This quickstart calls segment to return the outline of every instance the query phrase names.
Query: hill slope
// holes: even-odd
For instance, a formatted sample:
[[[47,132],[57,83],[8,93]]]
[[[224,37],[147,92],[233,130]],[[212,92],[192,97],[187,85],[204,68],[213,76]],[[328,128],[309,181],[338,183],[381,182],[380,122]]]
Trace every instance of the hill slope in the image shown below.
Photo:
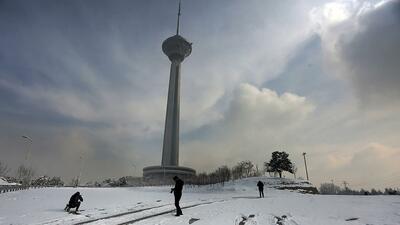
[[[399,196],[336,196],[301,194],[285,190],[278,190],[274,187],[302,185],[306,187],[312,186],[301,182],[272,178],[261,177],[257,178],[249,178],[227,183],[223,186],[219,185],[198,187],[185,186],[181,204],[184,216],[174,217],[173,195],[169,193],[170,186],[156,187],[112,188],[45,188],[5,193],[0,195],[0,224],[77,224],[85,221],[89,224],[106,224],[175,225],[179,224],[212,225],[306,225],[314,224],[333,225],[400,224],[400,201]],[[84,201],[81,206],[82,211],[80,215],[67,214],[63,209],[70,196],[78,190],[83,195]],[[266,183],[265,198],[258,198],[256,183],[259,179]]]

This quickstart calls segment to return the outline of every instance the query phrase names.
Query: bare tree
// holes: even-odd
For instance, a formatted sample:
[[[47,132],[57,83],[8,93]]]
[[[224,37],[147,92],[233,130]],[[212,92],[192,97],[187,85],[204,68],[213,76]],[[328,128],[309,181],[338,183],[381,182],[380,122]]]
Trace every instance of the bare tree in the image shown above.
[[[254,164],[250,161],[243,161],[241,162],[243,169],[243,170],[245,177],[249,177],[253,175],[255,171]]]
[[[254,172],[254,176],[258,177],[263,175],[262,171],[259,169],[258,165],[256,165]]]
[[[76,177],[72,178],[72,179],[69,184],[69,185],[74,187],[78,187],[79,183],[79,178],[77,177]],[[111,178],[110,181],[111,183]]]
[[[231,172],[229,168],[227,168],[229,167],[225,165],[220,167],[214,172],[218,178],[219,181],[217,182],[222,182],[223,186],[224,184],[224,182],[229,181],[231,177]]]
[[[0,177],[4,177],[7,176],[10,171],[10,170],[6,164],[3,164],[0,160]]]
[[[19,167],[17,171],[17,177],[18,181],[22,183],[22,185],[27,186],[29,186],[31,181],[34,176],[35,173],[33,169],[31,168],[26,167],[23,165],[19,166]]]
[[[250,161],[242,161],[238,163],[232,169],[232,173],[233,179],[239,179],[245,177],[249,177],[255,175],[255,171],[254,164]]]
[[[239,179],[243,177],[243,173],[244,169],[242,164],[238,163],[237,165],[232,168],[232,175],[234,180]]]
[[[338,194],[340,191],[340,187],[332,183],[322,183],[320,186],[319,190],[321,194]]]
[[[296,178],[296,174],[298,170],[297,166],[293,163],[292,164],[292,169],[294,177],[295,180]]]
[[[197,184],[202,185],[206,184],[208,179],[208,177],[207,173],[203,172],[204,173],[199,173],[197,176]]]

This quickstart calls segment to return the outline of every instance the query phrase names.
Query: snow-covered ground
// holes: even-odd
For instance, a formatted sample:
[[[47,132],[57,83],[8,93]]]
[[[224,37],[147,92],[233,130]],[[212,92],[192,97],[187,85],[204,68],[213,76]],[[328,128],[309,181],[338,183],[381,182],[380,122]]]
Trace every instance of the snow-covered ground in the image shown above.
[[[17,183],[11,183],[6,181],[8,180],[4,179],[6,178],[0,177],[0,186],[14,186],[12,185],[16,186],[14,185],[21,185]]]
[[[170,187],[103,188],[50,188],[34,189],[0,194],[0,224],[78,224],[84,222],[88,224],[107,224],[174,225],[179,224],[210,225],[222,225],[226,224],[239,225],[259,224],[272,225],[338,225],[343,224],[348,225],[385,224],[400,225],[400,196],[334,196],[302,194],[285,190],[277,190],[269,187],[279,185],[280,179],[263,178],[246,179],[240,181],[227,183],[224,187],[218,186],[211,187],[207,186],[199,188],[185,187],[181,203],[184,215],[180,217],[173,216],[173,195],[169,193]],[[75,191],[80,191],[83,196],[84,201],[81,206],[82,211],[80,215],[68,214],[63,209],[69,198]],[[260,179],[267,183],[264,199],[259,199],[256,183]]]

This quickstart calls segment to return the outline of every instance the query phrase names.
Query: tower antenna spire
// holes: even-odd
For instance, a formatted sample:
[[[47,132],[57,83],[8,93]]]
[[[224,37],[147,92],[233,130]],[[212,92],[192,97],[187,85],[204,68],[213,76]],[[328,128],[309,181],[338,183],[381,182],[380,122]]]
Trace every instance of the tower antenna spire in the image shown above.
[[[177,21],[177,26],[176,33],[178,36],[179,32],[180,22],[181,8],[181,0],[179,0],[178,14]]]

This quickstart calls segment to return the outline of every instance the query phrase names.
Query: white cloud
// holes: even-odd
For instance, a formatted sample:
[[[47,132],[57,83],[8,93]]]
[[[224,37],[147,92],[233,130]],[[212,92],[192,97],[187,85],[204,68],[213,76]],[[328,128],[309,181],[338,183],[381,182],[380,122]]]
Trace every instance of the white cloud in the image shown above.
[[[249,84],[241,84],[235,91],[232,99],[229,103],[227,111],[223,114],[223,118],[212,125],[200,129],[198,137],[184,143],[183,148],[183,162],[202,168],[213,168],[223,163],[231,164],[246,159],[252,160],[260,165],[266,158],[269,152],[281,146],[293,142],[292,132],[298,129],[305,120],[314,110],[315,106],[305,98],[291,93],[286,93],[279,95],[274,91],[267,89],[260,89]],[[212,154],[212,158],[208,157]]]
[[[234,96],[227,113],[226,113],[224,122],[226,125],[231,124],[237,124],[245,129],[247,128],[252,129],[259,127],[270,129],[270,128],[277,129],[287,127],[293,127],[298,121],[302,121],[308,114],[314,110],[314,106],[305,99],[307,98],[290,93],[285,93],[279,96],[277,93],[271,90],[264,88],[260,90],[256,87],[249,84],[241,84],[234,94]]]
[[[347,19],[351,16],[351,11],[348,9],[349,5],[347,4],[336,2],[332,2],[324,5],[323,10],[323,12],[322,12],[325,19],[330,23],[338,23],[343,21]]]
[[[348,181],[353,188],[369,188],[376,187],[381,188],[398,186],[398,179],[400,175],[399,171],[400,167],[398,163],[400,159],[400,148],[384,145],[380,143],[372,142],[370,143],[361,145],[345,146],[341,146],[341,151],[327,153],[313,159],[315,161],[320,161],[320,169],[326,174],[330,173],[335,175],[333,176],[326,175],[324,181],[322,178],[321,182],[329,182],[329,179],[333,179],[337,182]]]

